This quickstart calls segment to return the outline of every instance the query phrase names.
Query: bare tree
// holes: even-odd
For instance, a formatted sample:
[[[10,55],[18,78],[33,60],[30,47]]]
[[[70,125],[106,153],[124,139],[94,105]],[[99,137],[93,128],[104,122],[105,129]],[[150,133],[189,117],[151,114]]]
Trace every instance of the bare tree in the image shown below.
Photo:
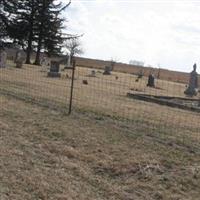
[[[71,59],[74,57],[74,56],[83,54],[83,49],[81,48],[81,44],[79,40],[77,39],[79,38],[73,38],[71,39],[66,41],[65,45],[63,46],[69,51],[69,55]]]

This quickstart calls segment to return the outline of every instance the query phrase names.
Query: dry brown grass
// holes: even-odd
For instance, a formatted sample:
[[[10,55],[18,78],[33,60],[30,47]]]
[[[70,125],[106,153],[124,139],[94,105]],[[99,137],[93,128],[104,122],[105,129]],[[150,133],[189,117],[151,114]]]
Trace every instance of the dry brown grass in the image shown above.
[[[183,133],[176,134],[170,130],[166,130],[162,132],[158,129],[153,129],[152,132],[145,130],[144,125],[135,123],[125,124],[119,120],[114,121],[110,118],[104,117],[100,118],[99,115],[78,112],[69,117],[59,112],[22,101],[10,97],[0,96],[0,103],[1,106],[0,115],[0,200],[19,200],[23,199],[30,200],[40,199],[45,200],[68,200],[72,199],[99,200],[108,199],[131,200],[198,200],[200,195],[199,184],[200,186],[200,138],[196,136],[195,138]]]
[[[200,119],[199,114],[183,110],[168,107],[127,98],[126,94],[132,90],[147,94],[177,96],[182,97],[184,96],[185,84],[176,83],[162,80],[157,80],[156,84],[159,89],[154,89],[146,87],[147,80],[145,77],[138,82],[135,82],[136,76],[128,74],[114,72],[111,76],[103,76],[101,70],[99,70],[95,78],[86,76],[91,73],[91,69],[85,68],[77,67],[76,71],[76,75],[74,95],[74,108],[78,108],[83,110],[87,110],[111,116],[137,121],[141,123],[148,124],[148,126],[173,127],[174,130],[179,129],[198,135],[200,128]],[[12,93],[18,96],[27,96],[39,100],[43,100],[51,104],[66,106],[62,109],[67,109],[69,99],[71,79],[67,78],[66,73],[70,77],[72,72],[68,71],[62,72],[62,78],[58,79],[48,78],[46,72],[41,72],[41,67],[29,65],[25,65],[23,69],[16,69],[12,67],[5,69],[1,69],[0,74],[0,89],[7,92]],[[88,85],[83,85],[82,81],[86,79],[88,81]],[[116,75],[118,78],[116,81]]]

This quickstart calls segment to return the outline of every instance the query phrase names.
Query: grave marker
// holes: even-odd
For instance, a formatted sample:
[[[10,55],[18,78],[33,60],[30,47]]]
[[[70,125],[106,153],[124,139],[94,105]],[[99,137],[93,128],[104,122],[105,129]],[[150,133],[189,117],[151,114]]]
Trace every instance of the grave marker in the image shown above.
[[[196,96],[198,92],[197,93],[198,85],[198,73],[196,71],[197,66],[195,63],[193,66],[193,70],[190,74],[189,84],[187,88],[184,92],[187,96],[192,96],[190,97],[195,96]]]
[[[147,86],[150,87],[154,87],[155,89],[155,78],[153,74],[151,73],[148,78],[148,81]]]
[[[23,64],[23,59],[20,51],[17,51],[15,59],[16,67],[17,68],[22,68]]]
[[[105,66],[105,68],[103,74],[104,75],[111,75],[112,67],[113,66]]]
[[[50,70],[48,73],[48,77],[61,77],[61,74],[59,73],[60,67],[60,63],[56,61],[51,61]]]

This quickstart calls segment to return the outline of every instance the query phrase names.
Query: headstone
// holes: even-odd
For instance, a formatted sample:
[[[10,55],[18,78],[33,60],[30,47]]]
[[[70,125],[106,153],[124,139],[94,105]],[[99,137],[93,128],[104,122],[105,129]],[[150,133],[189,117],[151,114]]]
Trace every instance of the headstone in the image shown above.
[[[105,68],[103,74],[104,75],[111,75],[112,67],[110,66],[105,66]]]
[[[2,48],[0,51],[0,68],[5,68],[6,66],[7,54]]]
[[[17,60],[20,55],[20,51],[18,49],[15,54],[14,62],[15,64]]]
[[[40,66],[41,64],[42,70],[43,72],[47,71],[48,67],[49,69],[50,62],[49,64],[49,59],[48,58],[44,56],[45,57],[42,57],[40,61]]]
[[[22,68],[23,64],[23,59],[20,51],[18,51],[17,50],[15,59],[16,67],[17,68]]]
[[[67,55],[66,58],[65,62],[65,66],[64,69],[71,69],[72,67],[72,62],[73,60],[71,56],[69,55]]]
[[[198,87],[198,73],[196,71],[197,66],[195,63],[193,66],[193,70],[190,74],[189,84],[187,88],[184,92],[187,96],[192,96],[190,97],[195,96],[196,96],[198,92],[197,93]]]
[[[148,78],[148,81],[147,86],[150,87],[155,87],[155,78],[153,74],[151,73]]]
[[[46,57],[44,55],[40,60],[40,65],[43,67],[47,66],[46,65]]]
[[[51,61],[50,70],[48,73],[48,77],[61,77],[61,74],[59,73],[60,67],[60,63],[56,61]]]

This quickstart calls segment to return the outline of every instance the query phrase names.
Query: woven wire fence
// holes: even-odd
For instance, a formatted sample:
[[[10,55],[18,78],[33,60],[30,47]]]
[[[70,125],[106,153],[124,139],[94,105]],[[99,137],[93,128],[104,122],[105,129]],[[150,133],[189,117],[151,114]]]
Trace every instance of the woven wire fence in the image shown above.
[[[7,60],[7,68],[2,68],[0,72],[0,89],[1,93],[2,93],[14,96],[17,98],[23,99],[34,103],[38,103],[42,105],[54,108],[60,108],[64,110],[68,109],[69,104],[70,84],[71,82],[70,77],[66,78],[61,72],[61,78],[51,78],[47,76],[50,66],[43,66],[27,65],[23,64],[22,68],[16,68],[16,64],[11,60]],[[70,72],[71,74],[71,69]]]
[[[104,69],[90,69],[86,67],[80,67],[76,66],[76,74],[74,98],[74,106],[101,114],[131,122],[137,123],[141,126],[148,128],[170,129],[174,131],[181,131],[196,133],[200,133],[200,107],[199,103],[200,98],[199,94],[196,96],[191,98],[185,96],[184,92],[186,89],[186,84],[167,80],[159,79],[155,79],[155,87],[147,87],[148,77],[135,74],[116,72],[118,71],[112,71],[110,75],[104,75]]]
[[[95,68],[84,66],[80,66],[77,64],[75,69],[73,93],[73,110],[76,111],[95,113],[99,118],[102,116],[108,117],[131,124],[132,123],[136,127],[143,127],[146,131],[155,130],[170,130],[172,134],[176,132],[179,133],[188,133],[195,138],[200,132],[200,95],[193,97],[188,97],[183,93],[186,89],[186,82],[178,79],[177,80],[162,78],[160,74],[155,76],[155,87],[147,87],[148,77],[148,73],[141,76],[139,70],[134,73],[120,71],[119,69],[111,71],[109,75],[105,75],[105,68]],[[32,102],[37,102],[45,106],[58,108],[68,112],[71,92],[72,76],[72,69],[65,69],[62,64],[60,68],[60,77],[56,78],[48,77],[49,66],[24,65],[21,69],[16,68],[15,64],[12,60],[8,60],[6,68],[0,69],[0,93],[10,95]],[[185,80],[190,78],[188,73]]]

